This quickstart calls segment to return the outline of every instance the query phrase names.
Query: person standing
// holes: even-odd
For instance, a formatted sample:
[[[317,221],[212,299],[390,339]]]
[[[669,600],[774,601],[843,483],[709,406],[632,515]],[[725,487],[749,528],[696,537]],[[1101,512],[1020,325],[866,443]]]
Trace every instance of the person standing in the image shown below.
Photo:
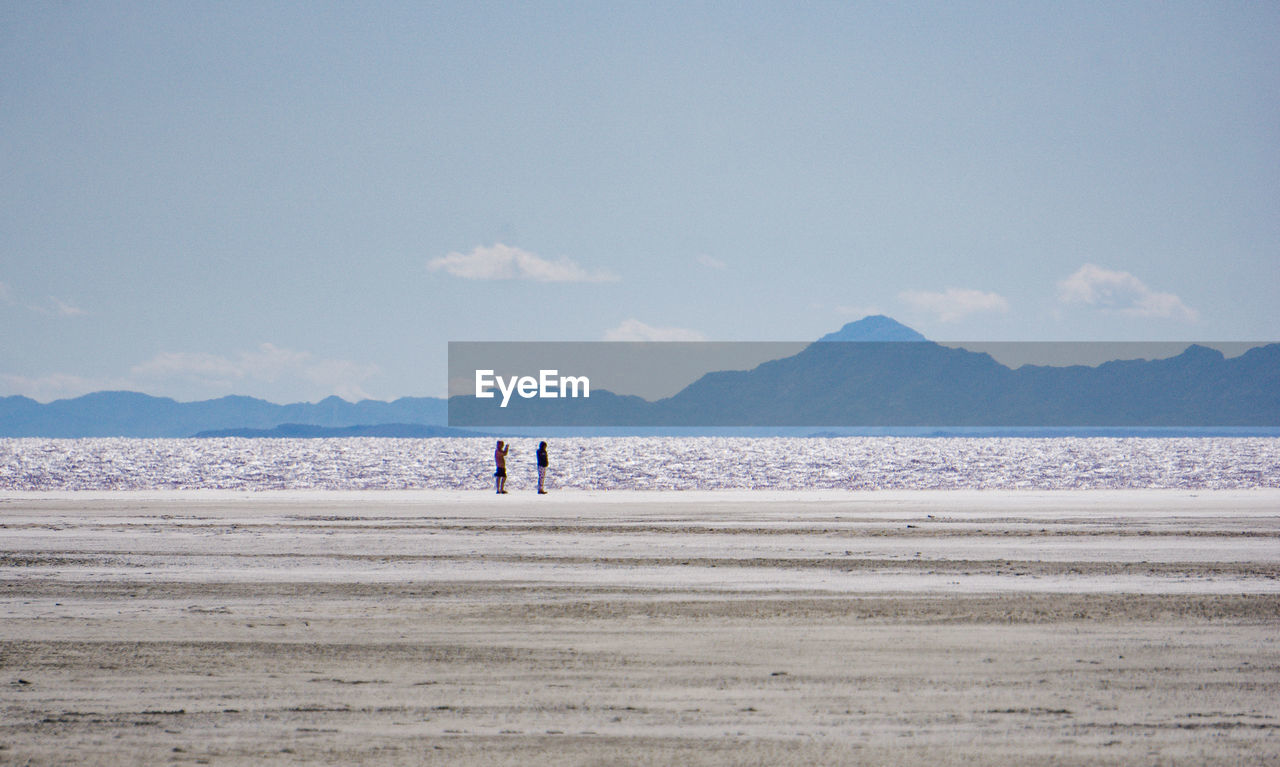
[[[545,476],[548,468],[548,460],[547,443],[543,440],[536,451],[538,484],[537,489],[538,494],[546,494],[544,487]]]
[[[494,456],[496,466],[495,475],[495,489],[498,494],[506,494],[505,486],[507,475],[505,461],[509,448],[500,439],[497,443]]]

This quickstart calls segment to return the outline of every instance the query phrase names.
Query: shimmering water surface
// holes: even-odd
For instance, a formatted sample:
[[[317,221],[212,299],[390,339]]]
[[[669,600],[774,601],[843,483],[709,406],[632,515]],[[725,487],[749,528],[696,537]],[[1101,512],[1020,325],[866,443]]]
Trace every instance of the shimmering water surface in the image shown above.
[[[853,437],[849,438],[591,438],[551,440],[550,486],[554,488],[655,490],[710,489],[974,489],[1231,488],[1280,487],[1280,438],[943,438]],[[491,489],[493,441],[486,439],[86,439],[80,440],[0,439],[0,490],[215,489]],[[509,489],[527,489],[535,483],[534,440],[516,439],[509,456]]]

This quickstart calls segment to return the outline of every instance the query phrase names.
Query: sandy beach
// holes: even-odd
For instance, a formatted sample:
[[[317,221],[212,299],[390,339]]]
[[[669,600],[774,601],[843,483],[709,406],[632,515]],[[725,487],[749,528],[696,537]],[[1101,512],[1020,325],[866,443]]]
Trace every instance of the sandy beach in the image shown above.
[[[494,495],[486,492],[74,492],[0,494],[0,764],[742,765],[883,764],[1267,764],[1280,759],[1280,490],[1143,491],[611,492]]]

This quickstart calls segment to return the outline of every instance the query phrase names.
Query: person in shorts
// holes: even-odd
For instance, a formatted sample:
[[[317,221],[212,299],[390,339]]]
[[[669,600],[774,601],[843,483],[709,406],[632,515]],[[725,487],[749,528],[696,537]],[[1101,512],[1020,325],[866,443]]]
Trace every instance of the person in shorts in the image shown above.
[[[497,443],[494,456],[496,466],[495,475],[495,487],[496,493],[503,494],[507,493],[505,486],[507,477],[505,460],[509,449],[500,439]]]

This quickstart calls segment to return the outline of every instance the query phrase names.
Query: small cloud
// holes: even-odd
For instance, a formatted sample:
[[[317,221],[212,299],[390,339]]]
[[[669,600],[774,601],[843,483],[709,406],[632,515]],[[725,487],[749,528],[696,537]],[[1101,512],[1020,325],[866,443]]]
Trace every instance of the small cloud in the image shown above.
[[[256,350],[239,352],[233,357],[203,353],[173,352],[160,354],[129,369],[131,378],[151,385],[179,383],[214,391],[240,391],[247,386],[255,390],[265,384],[304,382],[310,390],[323,396],[333,394],[354,401],[371,398],[363,388],[363,383],[380,372],[377,366],[344,360],[318,357],[309,352],[287,349],[263,342]]]
[[[336,395],[353,402],[371,398],[363,385],[380,372],[378,366],[345,360],[320,357],[311,353],[263,343],[256,349],[225,356],[205,353],[166,352],[131,367],[125,377],[92,378],[60,373],[31,377],[0,373],[0,393],[20,394],[41,401],[72,397],[103,390],[133,390],[186,399],[226,395],[232,393],[263,397],[277,401],[296,401],[298,391],[313,399]]]
[[[10,305],[19,307],[38,314],[62,316],[66,317],[86,315],[83,309],[59,298],[52,296],[48,296],[45,302],[35,302],[19,299],[14,293],[13,289],[6,283],[0,281],[0,302]]]
[[[904,291],[899,294],[900,299],[915,309],[932,313],[942,322],[955,322],[971,314],[986,312],[1006,312],[1010,309],[1007,300],[997,293],[951,287],[942,292],[916,291]]]
[[[219,389],[230,389],[245,378],[245,370],[228,358],[213,354],[178,352],[166,352],[131,367],[130,372],[131,377],[149,382],[177,380],[192,383],[197,383]]]
[[[696,258],[697,262],[702,265],[713,269],[724,270],[728,267],[727,263],[720,259],[714,257],[708,254],[699,254]]]
[[[80,316],[86,314],[85,310],[50,295],[49,300],[54,313],[63,316]]]
[[[1154,291],[1138,278],[1129,272],[1109,270],[1087,262],[1079,270],[1058,283],[1058,297],[1061,304],[1084,304],[1097,307],[1102,310],[1130,316],[1161,318],[1174,318],[1193,321],[1198,319],[1198,312],[1187,306],[1176,294]]]
[[[346,360],[330,359],[311,360],[300,375],[319,389],[327,390],[344,399],[355,402],[373,398],[361,385],[379,372],[378,366]]]
[[[670,327],[652,327],[633,318],[624,321],[617,327],[606,332],[604,336],[604,341],[631,342],[653,342],[658,341],[665,342],[676,341],[685,342],[706,340],[705,335],[698,331],[689,329]]]
[[[43,402],[76,397],[96,391],[126,389],[130,388],[129,382],[118,379],[94,379],[70,374],[54,373],[44,376],[32,377],[9,374],[0,374],[0,392],[25,396]]]
[[[453,252],[429,261],[427,267],[432,271],[443,270],[456,277],[474,280],[500,280],[519,279],[540,282],[600,282],[617,281],[619,277],[605,272],[589,272],[566,257],[552,261],[521,249],[499,243],[490,247],[478,246],[469,253]]]
[[[833,308],[836,313],[843,316],[862,317],[882,315],[884,312],[874,305],[867,305],[863,306],[853,305],[838,305]]]

